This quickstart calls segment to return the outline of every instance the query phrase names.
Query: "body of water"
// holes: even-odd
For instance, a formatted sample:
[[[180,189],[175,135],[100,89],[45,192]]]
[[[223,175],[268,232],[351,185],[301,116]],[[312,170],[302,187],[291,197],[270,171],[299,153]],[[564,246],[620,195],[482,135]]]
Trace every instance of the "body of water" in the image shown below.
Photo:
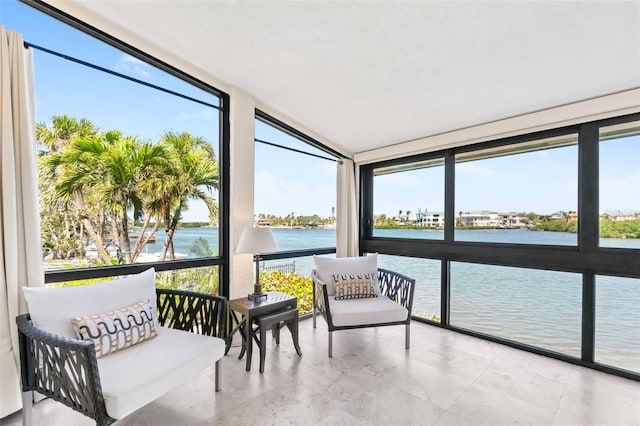
[[[490,334],[578,357],[580,356],[582,279],[581,274],[454,262],[451,267],[450,313],[452,325]],[[640,279],[598,276],[596,283],[596,361],[640,372]],[[402,273],[416,279],[416,293],[414,299],[414,313],[425,318],[440,317],[440,261],[397,256],[379,255],[379,266]],[[459,241],[518,243],[577,246],[577,234],[504,229],[506,230],[457,230],[454,238]],[[335,246],[335,229],[285,229],[273,228],[279,250],[295,250]],[[198,237],[203,237],[208,241],[212,250],[217,251],[218,231],[214,228],[180,228],[175,237],[175,251],[193,257],[188,251]],[[438,230],[395,230],[375,230],[375,236],[387,237],[443,240],[443,232]],[[295,262],[296,272],[307,276],[313,268],[313,261],[310,257],[272,261],[268,264],[284,264]],[[640,248],[640,240],[601,239],[600,245],[604,247]],[[164,235],[159,231],[156,245],[149,245],[149,251],[161,251]]]

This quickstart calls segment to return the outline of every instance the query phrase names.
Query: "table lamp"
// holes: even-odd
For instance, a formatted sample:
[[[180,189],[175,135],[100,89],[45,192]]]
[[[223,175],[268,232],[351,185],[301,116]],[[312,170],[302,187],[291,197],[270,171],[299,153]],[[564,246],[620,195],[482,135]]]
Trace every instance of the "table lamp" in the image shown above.
[[[262,287],[259,278],[259,266],[262,253],[274,252],[278,250],[276,242],[272,232],[270,228],[245,228],[242,233],[235,253],[250,253],[254,255],[254,259],[256,266],[256,272],[255,276],[256,281],[254,285],[254,293],[248,295],[249,299],[254,300],[259,300],[263,297],[266,297],[266,293],[262,293]]]

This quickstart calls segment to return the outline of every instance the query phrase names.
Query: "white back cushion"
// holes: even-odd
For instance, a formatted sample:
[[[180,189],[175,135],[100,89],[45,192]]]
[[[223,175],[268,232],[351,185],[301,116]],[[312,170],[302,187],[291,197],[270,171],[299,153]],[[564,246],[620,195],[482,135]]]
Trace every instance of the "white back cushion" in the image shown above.
[[[34,325],[47,331],[75,339],[77,339],[70,318],[92,315],[115,310],[138,302],[147,299],[151,301],[152,306],[156,307],[155,281],[154,283],[155,270],[151,268],[141,273],[110,281],[73,287],[58,288],[36,287],[23,287],[24,295],[27,302],[32,321]],[[154,321],[158,324],[155,308],[153,309]]]
[[[318,278],[327,284],[328,295],[331,296],[335,295],[335,288],[333,275],[338,274],[362,274],[373,273],[374,277],[374,288],[377,294],[380,291],[378,286],[377,275],[377,253],[373,253],[363,257],[353,257],[335,258],[323,257],[315,255],[313,257]]]

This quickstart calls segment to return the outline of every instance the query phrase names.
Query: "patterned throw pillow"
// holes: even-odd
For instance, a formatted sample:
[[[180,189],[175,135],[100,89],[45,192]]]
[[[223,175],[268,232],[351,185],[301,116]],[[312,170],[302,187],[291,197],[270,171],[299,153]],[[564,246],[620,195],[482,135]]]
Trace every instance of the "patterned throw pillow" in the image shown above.
[[[151,305],[150,298],[132,305],[107,313],[81,317],[73,317],[71,321],[78,338],[82,340],[93,340],[95,344],[96,356],[100,357],[116,351],[121,350],[157,336],[157,332],[153,314],[155,307]]]
[[[335,287],[335,299],[338,300],[368,298],[377,297],[377,295],[374,288],[375,278],[373,273],[368,273],[364,274],[340,274],[332,275]]]

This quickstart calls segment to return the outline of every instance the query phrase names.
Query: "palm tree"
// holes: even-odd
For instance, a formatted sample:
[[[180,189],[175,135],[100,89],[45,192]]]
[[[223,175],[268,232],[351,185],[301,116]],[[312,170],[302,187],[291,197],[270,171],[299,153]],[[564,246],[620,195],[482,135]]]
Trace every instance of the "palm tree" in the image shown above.
[[[102,207],[95,195],[96,194],[88,189],[101,183],[102,177],[99,173],[95,143],[95,139],[75,139],[59,150],[49,155],[44,158],[49,177],[53,183],[53,189],[58,196],[67,203],[74,203],[78,211],[80,219],[86,230],[90,239],[95,243],[100,261],[110,263],[110,257],[105,248],[103,222],[104,215],[99,211]],[[97,218],[96,222],[91,220]]]
[[[79,241],[85,231],[98,247],[100,261],[108,262],[109,257],[102,243],[100,228],[103,224],[92,222],[91,217],[102,217],[95,207],[91,213],[81,193],[72,192],[60,198],[58,182],[63,175],[69,172],[69,168],[65,166],[65,151],[69,145],[80,139],[92,140],[98,136],[98,128],[87,119],[77,119],[64,115],[52,117],[50,126],[40,122],[36,127],[36,135],[37,143],[46,149],[41,151],[38,161],[41,211],[43,236],[47,236],[44,244],[53,245],[59,244],[73,233]],[[76,251],[83,251],[85,242],[79,245],[74,243]],[[62,229],[63,235],[55,230],[60,228],[61,222],[66,224]],[[79,228],[75,227],[79,221]],[[89,175],[92,170],[88,169]]]
[[[107,131],[98,138],[86,139],[77,139],[66,146],[64,150],[50,156],[50,167],[60,170],[55,188],[60,197],[73,197],[76,203],[85,214],[83,220],[89,223],[87,230],[91,238],[95,241],[101,261],[106,263],[111,260],[105,248],[104,228],[99,233],[94,230],[89,219],[100,215],[95,209],[102,209],[110,221],[112,242],[119,248],[122,238],[126,263],[133,263],[130,244],[128,211],[132,211],[134,219],[141,218],[143,209],[143,202],[140,182],[161,170],[165,162],[163,147],[140,143],[133,137],[125,137],[118,131]]]
[[[202,199],[207,205],[211,214],[215,213],[213,209],[217,204],[209,194],[213,190],[217,190],[219,179],[218,167],[213,147],[205,140],[185,132],[180,133],[166,132],[161,136],[160,143],[166,151],[167,165],[157,186],[156,206],[162,218],[166,232],[165,243],[159,260],[165,260],[168,251],[171,259],[176,259],[173,244],[173,238],[181,218],[182,211],[188,208],[187,202],[191,199]]]
[[[166,164],[164,157],[165,151],[162,146],[139,142],[135,137],[122,137],[121,132],[113,131],[105,133],[103,142],[106,148],[102,155],[101,162],[103,177],[103,184],[97,188],[101,195],[102,201],[113,215],[113,234],[114,241],[119,242],[121,236],[124,247],[125,258],[128,264],[136,261],[132,256],[130,241],[128,212],[132,211],[134,222],[143,216],[144,203],[141,182],[152,179],[156,175],[163,170]],[[137,245],[141,246],[141,239],[137,239]],[[140,251],[136,246],[136,258]]]
[[[79,138],[91,138],[97,136],[99,129],[92,122],[84,118],[78,119],[70,117],[66,115],[56,115],[51,118],[51,123],[48,127],[45,123],[38,123],[36,126],[36,136],[37,142],[44,146],[51,153],[59,151],[67,144],[72,141]]]

